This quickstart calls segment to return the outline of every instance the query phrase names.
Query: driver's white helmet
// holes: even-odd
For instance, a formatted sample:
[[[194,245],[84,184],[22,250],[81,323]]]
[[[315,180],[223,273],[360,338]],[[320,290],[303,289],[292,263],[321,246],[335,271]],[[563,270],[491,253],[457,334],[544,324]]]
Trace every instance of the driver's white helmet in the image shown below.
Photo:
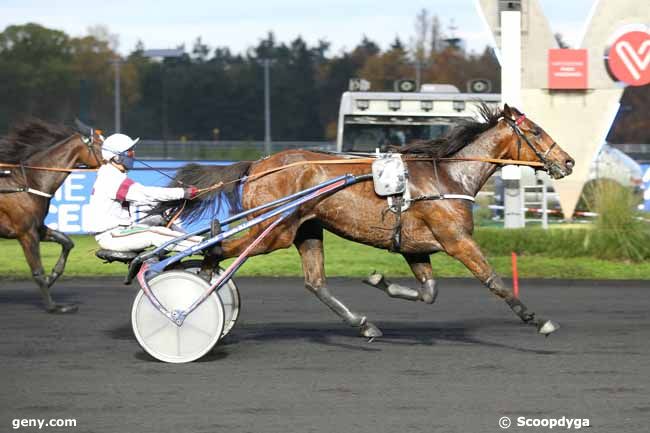
[[[130,149],[134,147],[139,140],[139,138],[133,139],[124,134],[117,133],[111,135],[104,140],[102,147],[102,158],[107,161],[109,161],[118,155],[122,155]]]

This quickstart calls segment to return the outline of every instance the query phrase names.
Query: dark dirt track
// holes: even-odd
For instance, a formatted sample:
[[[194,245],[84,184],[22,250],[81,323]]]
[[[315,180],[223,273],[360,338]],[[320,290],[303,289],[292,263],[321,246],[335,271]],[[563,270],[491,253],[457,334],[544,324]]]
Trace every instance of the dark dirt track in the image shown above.
[[[623,282],[523,281],[521,298],[537,313],[555,319],[563,328],[547,340],[517,321],[514,315],[475,280],[442,280],[437,304],[432,306],[393,299],[353,279],[330,279],[330,288],[354,309],[366,313],[386,334],[381,340],[367,344],[303,289],[301,279],[239,278],[243,301],[242,317],[232,334],[202,361],[183,365],[163,364],[152,359],[139,348],[130,328],[130,308],[136,290],[122,285],[119,279],[66,279],[54,290],[60,301],[80,301],[80,313],[66,317],[46,315],[39,310],[38,296],[30,281],[2,282],[0,328],[0,431],[39,431],[33,428],[11,430],[13,418],[77,418],[77,428],[45,428],[41,431],[108,432],[401,432],[498,432],[500,416],[538,418],[590,418],[590,432],[647,432],[650,421],[650,311],[650,282]],[[507,431],[567,431],[561,428],[512,427]]]

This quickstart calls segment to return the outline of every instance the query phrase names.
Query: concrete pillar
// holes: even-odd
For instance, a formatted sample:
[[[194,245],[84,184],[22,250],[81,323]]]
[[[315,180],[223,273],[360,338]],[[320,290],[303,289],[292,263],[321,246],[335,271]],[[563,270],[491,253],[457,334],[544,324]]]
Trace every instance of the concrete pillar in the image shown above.
[[[501,38],[502,42],[501,49],[501,73],[502,101],[523,111],[521,96],[521,11],[501,11]],[[502,173],[504,184],[504,228],[517,228],[525,226],[525,216],[522,210],[523,204],[523,198],[520,185],[521,171],[518,166],[508,166],[503,168]]]

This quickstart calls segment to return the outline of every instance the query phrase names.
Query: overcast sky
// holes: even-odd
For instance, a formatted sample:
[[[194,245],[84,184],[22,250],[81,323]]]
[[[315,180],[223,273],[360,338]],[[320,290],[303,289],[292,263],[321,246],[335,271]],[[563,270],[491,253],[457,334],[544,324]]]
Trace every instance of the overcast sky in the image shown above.
[[[161,0],[157,1],[117,0],[0,0],[0,31],[9,25],[35,22],[47,27],[62,30],[73,36],[84,36],[89,26],[106,25],[111,33],[119,35],[119,50],[123,55],[133,50],[137,41],[142,40],[147,48],[173,48],[183,43],[189,51],[198,35],[211,47],[227,46],[235,53],[241,53],[258,43],[269,31],[273,31],[278,41],[288,42],[300,36],[313,46],[320,38],[333,44],[329,55],[354,48],[365,35],[385,49],[398,36],[406,44],[414,33],[414,23],[417,13],[424,8],[439,16],[447,33],[453,22],[456,36],[465,39],[468,49],[480,52],[491,39],[476,9],[474,0],[329,0],[325,2],[311,2],[303,0],[245,0],[241,1],[197,0]],[[575,46],[585,20],[594,0],[540,0],[554,31],[562,33],[569,44]]]

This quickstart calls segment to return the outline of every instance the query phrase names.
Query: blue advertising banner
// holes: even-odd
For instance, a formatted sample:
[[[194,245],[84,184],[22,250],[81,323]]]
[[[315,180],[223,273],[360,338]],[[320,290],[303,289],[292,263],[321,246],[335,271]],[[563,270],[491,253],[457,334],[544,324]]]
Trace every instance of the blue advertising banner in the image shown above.
[[[644,194],[644,210],[650,212],[650,164],[642,164],[641,167],[644,174],[642,180],[643,180]]]
[[[86,216],[91,192],[96,176],[94,172],[73,172],[68,176],[51,201],[48,215],[45,220],[45,224],[52,228],[70,234],[78,234],[87,233],[88,220]],[[186,161],[143,161],[148,165],[160,171],[156,171],[136,162],[135,168],[129,172],[129,177],[136,181],[149,186],[167,186],[171,180],[160,172],[169,176],[173,177],[177,168],[189,163]],[[206,165],[227,165],[231,162],[214,161],[196,162]],[[192,225],[185,228],[192,229]],[[202,225],[198,223],[193,226]]]

